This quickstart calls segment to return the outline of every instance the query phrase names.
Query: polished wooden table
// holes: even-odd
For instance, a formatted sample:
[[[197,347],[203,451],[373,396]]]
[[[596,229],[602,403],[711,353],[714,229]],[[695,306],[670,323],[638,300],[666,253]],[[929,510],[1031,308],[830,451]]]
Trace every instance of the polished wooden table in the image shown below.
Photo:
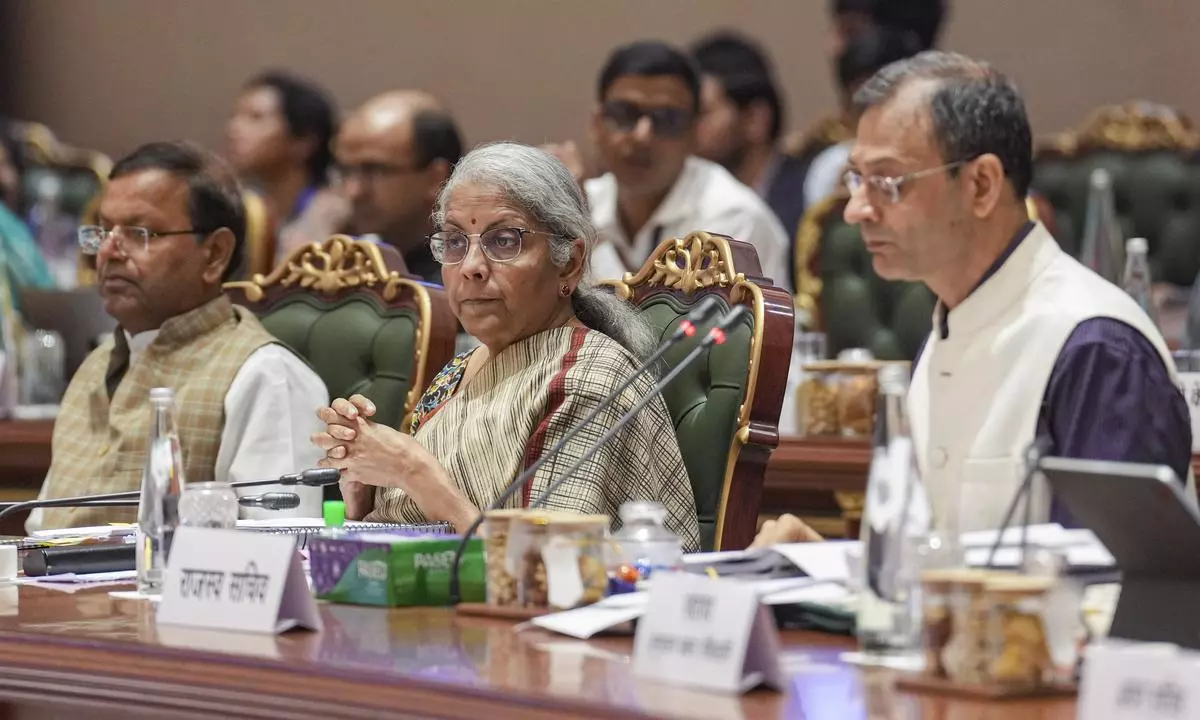
[[[631,637],[611,637],[582,642],[533,630],[518,631],[511,622],[456,616],[450,609],[384,609],[322,603],[323,632],[294,631],[280,636],[255,636],[156,626],[149,603],[110,598],[105,587],[71,595],[29,586],[0,588],[0,717],[176,718],[221,717],[256,718],[547,718],[597,717],[620,718],[668,717],[739,720],[743,718],[940,718],[1065,720],[1076,717],[1074,699],[987,703],[897,692],[891,672],[859,669],[838,660],[850,641],[841,637],[785,632],[782,660],[790,680],[782,693],[759,689],[737,698],[655,684],[634,678],[631,668]]]

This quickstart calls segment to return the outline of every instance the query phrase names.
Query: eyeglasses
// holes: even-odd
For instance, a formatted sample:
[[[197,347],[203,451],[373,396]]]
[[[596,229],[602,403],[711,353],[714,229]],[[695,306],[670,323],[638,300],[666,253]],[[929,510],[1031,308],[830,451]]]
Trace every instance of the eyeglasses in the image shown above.
[[[206,235],[209,231],[194,229],[170,231],[153,231],[143,227],[118,225],[110,229],[95,225],[83,225],[78,228],[78,240],[84,254],[92,255],[97,254],[105,241],[111,238],[119,251],[125,256],[148,251],[150,240],[156,238],[183,235]]]
[[[960,160],[939,166],[917,171],[894,177],[873,175],[865,176],[855,170],[847,170],[843,176],[843,183],[852,195],[858,189],[865,187],[869,193],[877,192],[894,204],[899,202],[901,188],[905,183],[940,172],[951,170],[971,161],[969,160]]]
[[[334,185],[341,185],[356,177],[366,184],[373,184],[385,178],[397,175],[416,172],[425,169],[414,165],[398,165],[368,162],[356,165],[341,164],[331,167],[328,174],[330,183]]]
[[[654,134],[663,138],[679,138],[688,131],[694,118],[692,110],[674,107],[645,108],[627,101],[611,101],[603,104],[602,115],[607,123],[612,129],[622,132],[631,132],[635,130],[642,117],[649,117]]]
[[[521,228],[493,228],[482,233],[469,234],[458,231],[440,231],[427,236],[434,259],[443,265],[454,265],[462,263],[468,257],[471,237],[479,237],[479,244],[485,256],[492,261],[502,263],[512,261],[521,253],[523,236],[527,234],[538,234],[553,237],[563,237],[555,234]]]

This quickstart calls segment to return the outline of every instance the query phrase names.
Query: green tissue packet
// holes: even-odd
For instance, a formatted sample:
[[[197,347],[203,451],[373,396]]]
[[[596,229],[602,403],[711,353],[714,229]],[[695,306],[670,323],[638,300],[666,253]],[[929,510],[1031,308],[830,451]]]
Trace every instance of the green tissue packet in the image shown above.
[[[378,534],[365,534],[342,537],[316,536],[308,542],[313,591],[318,599],[342,603],[391,607],[410,606],[444,606],[450,604],[450,572],[460,537],[449,535],[418,537],[389,536]],[[482,539],[474,538],[469,541],[460,566],[460,589],[462,602],[483,602],[486,597],[486,575]]]

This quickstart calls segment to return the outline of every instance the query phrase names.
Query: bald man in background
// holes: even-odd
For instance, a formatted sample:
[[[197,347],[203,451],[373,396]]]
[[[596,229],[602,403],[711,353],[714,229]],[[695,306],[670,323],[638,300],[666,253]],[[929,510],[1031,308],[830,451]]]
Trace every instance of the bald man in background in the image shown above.
[[[400,90],[376,96],[357,109],[343,124],[333,144],[335,163],[334,184],[351,205],[350,231],[396,247],[404,257],[407,272],[434,283],[441,284],[441,266],[433,259],[425,238],[431,232],[430,217],[437,194],[463,152],[461,138],[453,119],[439,101],[428,93],[412,90]]]

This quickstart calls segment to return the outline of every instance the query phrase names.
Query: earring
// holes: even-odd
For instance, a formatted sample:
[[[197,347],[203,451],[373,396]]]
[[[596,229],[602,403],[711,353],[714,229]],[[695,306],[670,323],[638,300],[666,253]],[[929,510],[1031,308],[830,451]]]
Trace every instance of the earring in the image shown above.
[[[570,287],[565,284],[560,287],[560,295],[563,297],[568,297],[571,293]]]

